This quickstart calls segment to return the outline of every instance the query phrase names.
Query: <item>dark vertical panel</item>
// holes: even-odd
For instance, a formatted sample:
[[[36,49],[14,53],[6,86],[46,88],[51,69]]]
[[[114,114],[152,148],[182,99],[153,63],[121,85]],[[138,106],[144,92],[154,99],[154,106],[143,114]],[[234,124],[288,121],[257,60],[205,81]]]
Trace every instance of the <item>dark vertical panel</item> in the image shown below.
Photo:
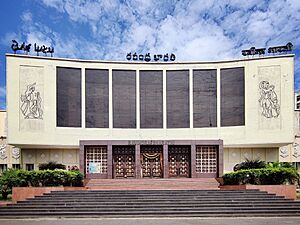
[[[234,126],[245,125],[245,105],[244,82],[244,67],[240,68],[235,68],[221,69],[221,126]]]
[[[140,71],[140,128],[163,128],[163,71]]]
[[[217,127],[217,70],[194,70],[193,73],[193,124],[194,128],[207,127]]]
[[[176,71],[167,71],[167,128],[190,128],[189,119],[189,70],[178,70]]]
[[[122,70],[113,70],[113,128],[136,128],[136,71]]]
[[[90,69],[86,69],[85,78],[85,102],[86,128],[109,128],[109,77],[108,70]]]
[[[57,108],[56,106],[57,114],[57,127],[81,127],[81,69],[73,68],[69,68],[57,67],[56,87],[57,89],[56,96]]]

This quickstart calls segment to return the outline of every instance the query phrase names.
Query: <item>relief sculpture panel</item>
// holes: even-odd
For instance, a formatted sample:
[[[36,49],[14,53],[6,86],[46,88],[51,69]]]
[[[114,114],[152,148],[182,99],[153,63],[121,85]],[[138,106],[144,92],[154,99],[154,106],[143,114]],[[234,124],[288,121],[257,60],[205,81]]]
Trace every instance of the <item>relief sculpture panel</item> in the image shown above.
[[[44,128],[44,121],[43,123],[44,115],[44,80],[43,78],[44,74],[44,68],[42,67],[24,66],[20,66],[19,74],[20,78],[19,91],[19,125],[20,131],[24,130],[29,131],[42,131]]]
[[[259,129],[281,129],[281,112],[280,108],[281,100],[281,70],[280,66],[266,66],[264,67],[258,67],[258,85],[257,83],[258,90],[258,111]]]

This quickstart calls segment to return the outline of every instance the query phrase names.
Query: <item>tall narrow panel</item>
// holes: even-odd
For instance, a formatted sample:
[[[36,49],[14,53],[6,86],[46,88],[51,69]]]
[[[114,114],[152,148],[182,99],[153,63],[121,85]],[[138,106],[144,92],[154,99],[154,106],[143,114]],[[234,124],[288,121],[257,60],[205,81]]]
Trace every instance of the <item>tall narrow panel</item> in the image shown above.
[[[57,76],[56,83],[57,91],[56,95],[57,99],[57,127],[81,127],[81,69],[73,68],[69,68],[57,67]]]
[[[245,104],[244,81],[244,68],[231,68],[227,69],[221,69],[221,126],[236,126],[245,125]]]
[[[163,128],[163,75],[162,71],[140,71],[140,128]]]
[[[209,127],[217,127],[217,81],[216,77],[217,73],[216,70],[194,70],[193,73],[193,124],[194,128]]]
[[[109,77],[108,70],[91,69],[87,69],[85,76],[85,91],[86,93],[85,98],[85,102],[86,128],[109,128]]]
[[[122,70],[113,70],[113,128],[136,128],[136,71]]]
[[[180,70],[176,71],[167,71],[167,128],[189,128],[189,74],[189,70]]]

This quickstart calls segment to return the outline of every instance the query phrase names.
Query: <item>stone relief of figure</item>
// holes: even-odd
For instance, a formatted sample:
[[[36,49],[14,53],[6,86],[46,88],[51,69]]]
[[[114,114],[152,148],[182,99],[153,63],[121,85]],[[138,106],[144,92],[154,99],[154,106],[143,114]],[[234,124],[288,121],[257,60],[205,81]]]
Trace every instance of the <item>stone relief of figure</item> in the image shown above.
[[[278,99],[274,89],[275,89],[275,86],[274,85],[270,85],[268,81],[261,81],[259,85],[260,92],[260,96],[259,103],[262,109],[262,115],[266,117],[267,118],[277,118],[280,114],[280,107]]]
[[[0,159],[4,160],[5,159],[7,158],[6,151],[6,144],[1,144],[0,147]]]
[[[24,94],[25,95],[21,95],[21,101],[22,103],[20,108],[24,117],[24,119],[43,119],[43,112],[41,104],[42,100],[41,95],[40,97],[40,92],[36,92],[36,88],[35,87],[36,83],[31,84],[27,85],[27,88]]]

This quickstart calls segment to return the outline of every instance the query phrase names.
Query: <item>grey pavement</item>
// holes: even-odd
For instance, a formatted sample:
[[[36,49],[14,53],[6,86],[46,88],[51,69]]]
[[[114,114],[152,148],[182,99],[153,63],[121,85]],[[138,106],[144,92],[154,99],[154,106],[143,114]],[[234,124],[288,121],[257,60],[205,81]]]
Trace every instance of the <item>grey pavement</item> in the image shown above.
[[[7,219],[0,219],[0,225],[18,225],[20,224],[25,225],[136,225],[200,225],[263,225],[300,225],[300,217],[292,217],[282,218],[284,217],[272,218],[256,217],[254,218],[236,217],[234,218],[115,218],[87,218],[73,219],[69,218],[59,219],[55,219],[51,218],[47,219]]]

